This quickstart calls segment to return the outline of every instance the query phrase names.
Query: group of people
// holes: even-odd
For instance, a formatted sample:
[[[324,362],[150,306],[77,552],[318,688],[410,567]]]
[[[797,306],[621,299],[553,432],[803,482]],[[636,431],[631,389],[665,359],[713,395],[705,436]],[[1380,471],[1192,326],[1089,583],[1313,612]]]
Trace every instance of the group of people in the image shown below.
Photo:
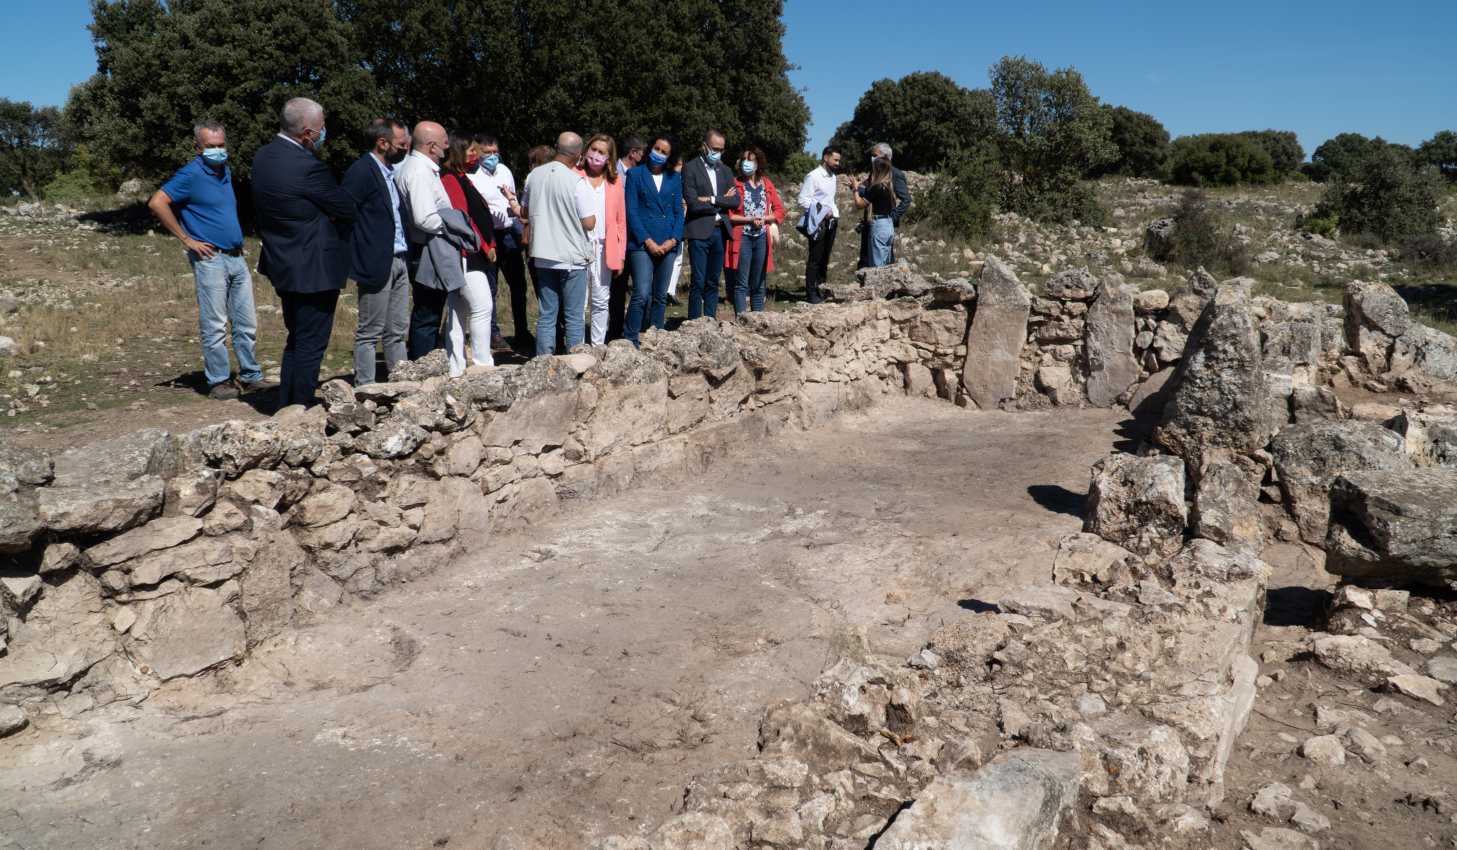
[[[663,328],[685,253],[689,260],[688,319],[716,315],[720,282],[726,271],[735,315],[765,308],[767,276],[786,211],[761,149],[746,144],[727,165],[725,134],[709,129],[696,156],[685,163],[669,137],[625,138],[620,155],[613,137],[562,132],[554,145],[531,148],[528,173],[520,190],[494,136],[448,132],[439,122],[421,121],[410,131],[398,121],[379,117],[366,127],[367,148],[338,181],[318,156],[326,137],[324,108],[312,99],[294,97],[282,109],[280,132],[253,157],[251,177],[255,222],[263,246],[257,269],[269,278],[280,298],[287,337],[280,370],[279,406],[312,403],[340,292],[351,278],[358,288],[358,325],[354,342],[355,384],[375,382],[379,347],[387,370],[443,347],[451,376],[494,363],[493,352],[508,347],[496,319],[498,284],[504,276],[509,290],[516,352],[543,356],[584,343],[604,344],[611,332],[636,344],[647,327]],[[208,395],[223,399],[264,387],[256,353],[256,318],[223,125],[205,121],[194,128],[195,157],[155,192],[148,205],[163,226],[183,243],[194,272]],[[853,204],[863,211],[861,267],[892,262],[894,227],[911,202],[903,174],[892,167],[890,147],[878,145],[866,181],[851,180]],[[840,215],[836,199],[839,152],[827,147],[798,194],[805,213],[795,226],[810,240],[805,279],[808,301],[819,302]],[[527,314],[528,278],[540,307],[533,335]],[[233,380],[226,343],[229,324],[240,373]]]

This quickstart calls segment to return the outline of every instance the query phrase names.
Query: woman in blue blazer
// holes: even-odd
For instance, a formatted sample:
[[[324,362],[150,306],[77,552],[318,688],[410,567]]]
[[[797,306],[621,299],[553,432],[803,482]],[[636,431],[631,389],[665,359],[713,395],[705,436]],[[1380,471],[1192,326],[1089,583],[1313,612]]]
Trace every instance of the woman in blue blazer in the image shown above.
[[[668,285],[676,256],[681,247],[684,224],[684,210],[680,177],[669,165],[673,152],[670,140],[660,136],[655,138],[643,163],[627,172],[625,199],[628,229],[627,264],[632,276],[633,290],[624,325],[624,337],[638,346],[641,330],[648,324],[660,329],[664,327]]]

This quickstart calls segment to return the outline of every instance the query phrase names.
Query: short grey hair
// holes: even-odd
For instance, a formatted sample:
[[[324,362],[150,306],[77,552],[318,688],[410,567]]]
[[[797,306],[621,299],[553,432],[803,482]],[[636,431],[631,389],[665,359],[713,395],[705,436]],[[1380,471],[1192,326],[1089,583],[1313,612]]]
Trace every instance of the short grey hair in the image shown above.
[[[567,131],[560,134],[556,143],[556,150],[559,156],[579,156],[583,148],[583,141],[581,136],[571,131]]]
[[[885,142],[875,143],[871,150],[873,155],[882,157],[888,161],[893,160],[893,152],[891,146]]]
[[[323,107],[312,99],[301,97],[295,97],[286,102],[282,110],[280,122],[282,132],[290,136],[300,136],[309,129],[316,118],[321,119],[324,113]]]
[[[193,130],[194,141],[200,143],[203,132],[213,132],[226,133],[223,123],[213,120],[205,120],[194,125]]]

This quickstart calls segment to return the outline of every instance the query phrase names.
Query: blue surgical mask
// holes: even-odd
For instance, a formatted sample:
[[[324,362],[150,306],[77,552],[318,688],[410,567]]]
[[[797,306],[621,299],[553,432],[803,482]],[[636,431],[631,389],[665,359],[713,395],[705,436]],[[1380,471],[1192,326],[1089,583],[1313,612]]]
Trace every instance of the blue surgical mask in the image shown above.
[[[722,153],[718,151],[710,150],[706,154],[707,160],[711,163],[716,164],[720,162]]]
[[[649,153],[649,158],[652,164],[658,166],[664,166],[668,160],[668,156],[657,151],[655,149]]]
[[[751,160],[746,160],[741,163],[741,170],[743,174],[748,175],[754,174],[756,170],[756,163]]]
[[[222,165],[226,163],[228,159],[228,153],[226,147],[210,147],[203,150],[202,156],[206,162],[215,165]]]
[[[327,128],[321,126],[318,137],[314,143],[314,150],[316,151],[321,150],[325,143],[327,136]]]
[[[487,172],[493,174],[496,170],[500,162],[500,156],[497,154],[491,154],[486,156],[481,160],[481,164]]]

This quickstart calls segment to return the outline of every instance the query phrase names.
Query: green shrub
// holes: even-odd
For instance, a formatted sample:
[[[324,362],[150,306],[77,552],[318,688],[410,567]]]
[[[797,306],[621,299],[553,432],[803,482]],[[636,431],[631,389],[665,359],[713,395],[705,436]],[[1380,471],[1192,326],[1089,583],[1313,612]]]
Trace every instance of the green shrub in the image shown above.
[[[1120,106],[1106,106],[1102,108],[1111,118],[1111,139],[1117,150],[1117,157],[1092,171],[1089,176],[1117,175],[1148,178],[1163,177],[1171,136],[1161,123],[1153,116]]]
[[[1318,210],[1308,215],[1304,215],[1297,219],[1297,228],[1306,232],[1328,238],[1336,238],[1339,226],[1339,217],[1333,210]]]
[[[939,72],[916,72],[896,80],[884,79],[876,81],[859,99],[851,119],[840,125],[830,142],[840,148],[849,171],[869,170],[869,148],[880,141],[891,144],[895,164],[902,169],[915,171],[938,170],[954,164],[949,158],[955,150],[972,140],[990,137],[994,130],[994,111],[988,91],[967,89]]]
[[[1178,184],[1198,187],[1209,186],[1232,186],[1242,184],[1265,184],[1277,182],[1278,176],[1273,158],[1265,148],[1245,134],[1202,134],[1175,138],[1170,147],[1168,165],[1171,182]]]
[[[990,72],[1000,151],[1004,168],[1001,208],[1044,221],[1098,223],[1105,217],[1092,188],[1082,182],[1083,177],[1117,158],[1117,151],[1110,137],[1112,119],[1090,92],[1080,73],[1070,67],[1050,72],[1040,64],[1022,57],[1004,57]]]
[[[792,191],[797,194],[798,188],[807,174],[820,164],[820,157],[802,151],[789,155],[777,170],[775,181],[780,185],[781,194],[788,190],[784,187],[793,187]]]
[[[1400,152],[1387,148],[1376,151],[1363,161],[1351,179],[1337,179],[1330,182],[1314,214],[1319,217],[1335,216],[1339,222],[1342,235],[1346,240],[1367,237],[1376,243],[1389,244],[1433,234],[1441,220],[1438,208],[1441,191],[1440,179],[1434,167],[1414,163]]]
[[[96,199],[111,194],[107,187],[97,182],[93,175],[83,168],[73,167],[57,173],[43,188],[41,194],[46,200],[73,205]]]
[[[953,235],[973,241],[985,239],[991,232],[992,216],[995,211],[1001,177],[996,148],[988,139],[952,151],[949,165],[911,207],[909,217],[912,222],[924,221]]]
[[[1183,193],[1173,218],[1175,225],[1170,244],[1168,259],[1191,270],[1201,266],[1212,272],[1242,275],[1249,271],[1251,263],[1247,247],[1233,236],[1233,229],[1213,207],[1207,195],[1201,191],[1191,190]]]
[[[1267,130],[1249,131],[1238,134],[1254,142],[1269,154],[1278,180],[1297,173],[1305,158],[1305,152],[1298,139],[1297,134],[1292,131]]]
[[[1304,169],[1309,178],[1321,183],[1334,179],[1351,179],[1372,154],[1383,149],[1393,149],[1411,158],[1415,153],[1409,147],[1385,141],[1382,137],[1369,138],[1357,133],[1341,133],[1318,146],[1312,154],[1311,161]]]
[[[1399,248],[1399,258],[1405,263],[1415,268],[1443,275],[1457,275],[1457,239],[1444,238],[1435,234],[1411,237],[1403,241]]]
[[[1421,161],[1436,167],[1446,180],[1457,183],[1457,134],[1450,130],[1446,130],[1436,133],[1433,138],[1422,143],[1417,150],[1417,155]]]

